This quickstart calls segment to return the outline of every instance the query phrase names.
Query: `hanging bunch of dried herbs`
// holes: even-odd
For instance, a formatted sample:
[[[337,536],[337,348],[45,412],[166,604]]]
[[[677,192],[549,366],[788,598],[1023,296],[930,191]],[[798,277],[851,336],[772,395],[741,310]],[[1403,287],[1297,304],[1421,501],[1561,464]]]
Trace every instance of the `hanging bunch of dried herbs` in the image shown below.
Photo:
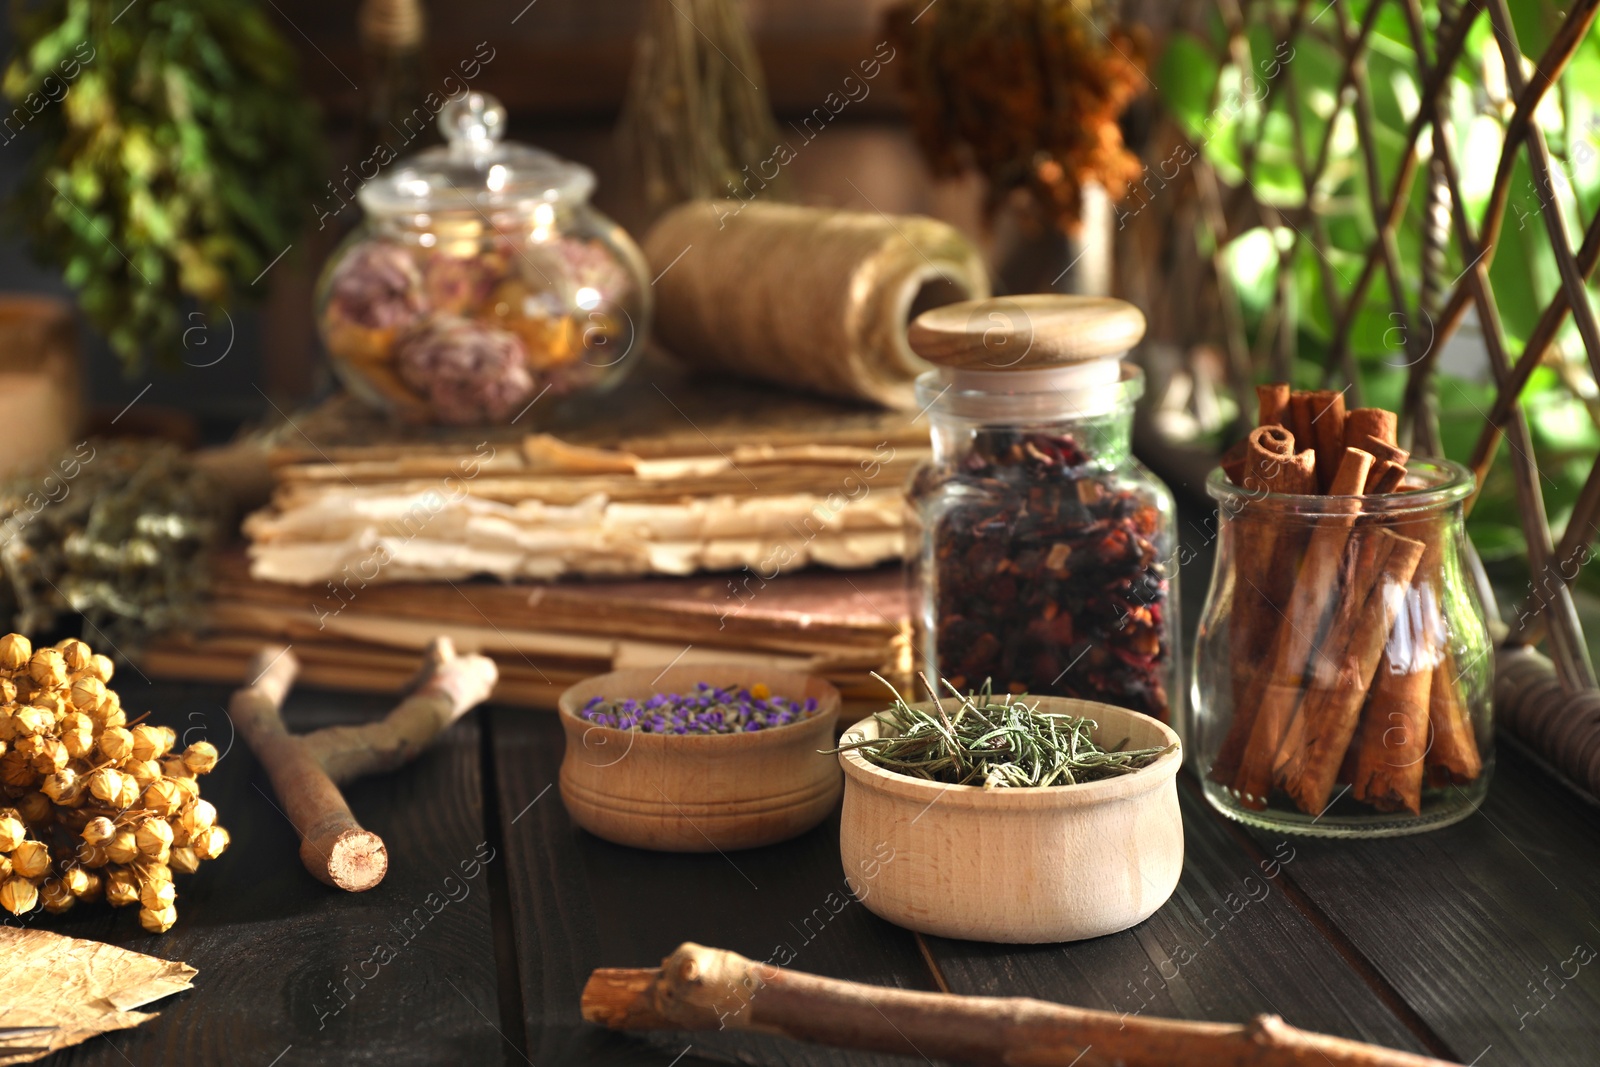
[[[909,56],[902,69],[918,142],[935,175],[952,178],[974,168],[988,180],[987,209],[992,213],[1018,188],[1030,194],[1043,220],[1065,230],[1075,229],[1080,219],[1083,185],[1096,181],[1116,200],[1141,173],[1140,163],[1124,146],[1118,122],[1124,109],[1146,86],[1137,29],[1098,24],[1107,20],[1083,0],[942,0],[936,6],[913,0],[890,9],[886,20],[892,41]]]
[[[86,619],[85,633],[122,644],[152,633],[192,624],[206,586],[206,556],[225,526],[223,496],[173,445],[95,440],[84,443],[49,469],[23,474],[0,489],[0,619],[23,632],[36,633],[54,628],[65,614],[78,613]]]
[[[61,269],[92,325],[105,335],[130,369],[152,353],[170,358],[178,353],[185,306],[216,310],[251,292],[252,283],[293,241],[315,195],[317,123],[300,88],[291,51],[254,0],[48,0],[14,8],[15,55],[5,71],[3,89],[14,108],[0,125],[8,138],[24,132],[37,146],[27,175],[10,204],[39,262]]]
[[[1038,711],[1039,701],[1008,694],[997,700],[987,683],[982,691],[963,694],[947,681],[943,683],[955,698],[953,712],[925,678],[933,704],[932,711],[909,704],[896,691],[894,707],[876,716],[879,737],[852,741],[848,733],[837,751],[858,750],[872,763],[892,772],[952,785],[979,785],[987,788],[1060,786],[1084,783],[1136,772],[1152,763],[1170,748],[1126,749],[1127,739],[1108,750],[1093,740],[1098,724],[1091,718]]]

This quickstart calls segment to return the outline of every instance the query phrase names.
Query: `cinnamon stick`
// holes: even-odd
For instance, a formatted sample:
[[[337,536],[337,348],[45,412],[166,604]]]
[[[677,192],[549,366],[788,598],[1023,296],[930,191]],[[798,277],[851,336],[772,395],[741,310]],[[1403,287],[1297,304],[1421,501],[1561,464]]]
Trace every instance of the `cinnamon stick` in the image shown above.
[[[1313,652],[1300,707],[1285,730],[1274,768],[1274,781],[1306,814],[1320,814],[1328,805],[1343,758],[1356,731],[1361,709],[1383,654],[1386,639],[1399,613],[1425,544],[1381,527],[1363,528],[1355,537],[1343,580],[1344,592],[1320,648]]]
[[[1370,450],[1365,440],[1370,437],[1391,446],[1397,443],[1397,417],[1395,413],[1382,408],[1356,408],[1346,412],[1344,428],[1344,441],[1349,446]]]
[[[1319,482],[1325,492],[1331,491],[1331,485],[1345,447],[1344,437],[1345,409],[1343,393],[1329,390],[1310,391],[1308,404],[1311,420],[1312,446],[1316,452]]]
[[[1228,783],[1236,772],[1253,723],[1262,666],[1270,653],[1276,626],[1286,605],[1303,537],[1252,498],[1232,517],[1234,580],[1229,621],[1230,659],[1234,714],[1228,733],[1209,772],[1216,780]],[[1315,491],[1314,452],[1296,453],[1292,433],[1278,425],[1260,426],[1248,436],[1244,486],[1254,493],[1310,493]]]
[[[1406,601],[1392,628],[1346,762],[1352,797],[1384,811],[1406,811],[1420,815],[1424,767],[1428,738],[1428,710],[1434,670],[1440,659],[1438,647],[1442,632],[1433,578],[1437,575],[1444,540],[1439,522],[1412,523],[1425,547]]]
[[[1431,785],[1464,784],[1477,778],[1482,771],[1482,760],[1470,716],[1462,700],[1460,673],[1453,653],[1447,651],[1434,671],[1429,703],[1430,740],[1426,763],[1428,777]]]
[[[1277,754],[1301,696],[1306,668],[1338,594],[1341,568],[1350,531],[1360,513],[1358,496],[1373,463],[1370,453],[1347,447],[1332,484],[1327,509],[1332,513],[1318,518],[1310,535],[1304,557],[1281,621],[1277,624],[1265,681],[1260,687],[1259,701],[1234,786],[1246,806],[1264,807],[1272,784]]]
[[[1248,446],[1248,440],[1241,440],[1228,448],[1220,459],[1219,464],[1232,484],[1242,487],[1244,476]]]
[[[1288,421],[1291,390],[1289,383],[1277,382],[1257,385],[1258,409],[1257,426],[1280,426],[1289,427]]]
[[[1288,427],[1294,435],[1298,449],[1303,450],[1313,447],[1314,431],[1311,407],[1311,395],[1304,391],[1291,392],[1288,420]]]
[[[1393,492],[1398,488],[1406,474],[1406,468],[1410,455],[1407,451],[1372,435],[1367,435],[1354,447],[1360,447],[1374,455],[1376,461],[1363,492],[1369,494]]]
[[[1172,1067],[1175,1063],[1218,1067],[1447,1067],[1444,1061],[1296,1029],[1275,1016],[1259,1015],[1244,1025],[1171,1020],[1072,1007],[1029,998],[969,996],[907,990],[832,979],[760,963],[728,951],[685,942],[656,968],[594,970],[584,988],[581,1001],[584,1020],[616,1030],[746,1030],[832,1046],[975,1064],[1006,1064],[1036,1067]]]

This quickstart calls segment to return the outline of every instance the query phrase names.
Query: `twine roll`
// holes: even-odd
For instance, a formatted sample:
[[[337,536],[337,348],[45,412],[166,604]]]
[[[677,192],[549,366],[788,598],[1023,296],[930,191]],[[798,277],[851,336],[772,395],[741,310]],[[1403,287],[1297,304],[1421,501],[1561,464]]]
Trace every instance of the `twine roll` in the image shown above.
[[[906,336],[909,319],[930,307],[989,295],[988,279],[979,251],[952,226],[926,217],[886,215],[754,202],[700,200],[686,203],[663,216],[647,236],[644,248],[656,281],[655,337],[689,366],[892,408],[914,408],[912,382],[929,365],[912,352]]]

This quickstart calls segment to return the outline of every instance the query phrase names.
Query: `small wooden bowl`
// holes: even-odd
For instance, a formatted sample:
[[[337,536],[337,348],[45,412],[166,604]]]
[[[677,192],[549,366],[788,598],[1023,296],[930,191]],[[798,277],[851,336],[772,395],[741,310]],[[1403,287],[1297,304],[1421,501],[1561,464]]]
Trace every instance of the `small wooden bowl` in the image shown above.
[[[567,689],[558,700],[567,746],[560,772],[560,795],[576,824],[614,843],[663,851],[696,852],[750,848],[786,840],[814,827],[834,809],[843,787],[839,764],[826,750],[833,749],[841,695],[822,679],[797,673],[735,665],[694,665],[667,669],[628,669],[590,678]],[[773,695],[792,700],[817,699],[819,711],[798,723],[747,733],[708,735],[659,735],[595,725],[577,714],[594,697],[642,700],[659,693],[683,693],[702,682],[725,688],[765,683]]]
[[[1183,833],[1176,787],[1182,749],[1174,749],[1134,774],[1077,785],[1002,789],[946,785],[894,773],[873,765],[857,750],[839,754],[846,776],[840,850],[848,883],[869,910],[896,924],[925,933],[955,938],[1014,943],[1062,942],[1094,937],[1127,929],[1153,914],[1173,893],[1182,869]],[[1094,718],[1096,742],[1111,747],[1126,738],[1133,749],[1179,744],[1171,728],[1146,715],[1090,701],[1042,697],[1040,711]],[[845,741],[877,737],[878,724],[868,717],[846,730]]]

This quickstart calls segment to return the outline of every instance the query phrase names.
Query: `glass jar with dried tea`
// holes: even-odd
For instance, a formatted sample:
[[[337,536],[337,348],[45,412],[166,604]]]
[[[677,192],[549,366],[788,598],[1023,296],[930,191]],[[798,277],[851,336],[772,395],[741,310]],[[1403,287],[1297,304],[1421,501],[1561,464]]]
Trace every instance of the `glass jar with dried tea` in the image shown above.
[[[908,335],[918,354],[937,366],[916,384],[932,426],[933,458],[912,480],[908,564],[918,669],[964,689],[992,684],[995,692],[1075,697],[1122,706],[1168,721],[1174,717],[1179,672],[1175,511],[1170,491],[1130,454],[1133,404],[1143,390],[1142,372],[1119,359],[1144,334],[1143,314],[1125,302],[1101,298],[1035,295],[953,304],[919,316]]]
[[[1463,502],[1474,486],[1469,470],[1448,461],[1412,460],[1397,491],[1333,496],[1269,491],[1258,481],[1236,486],[1220,468],[1208,479],[1208,492],[1219,504],[1219,538],[1212,583],[1196,641],[1193,701],[1186,747],[1198,763],[1210,804],[1234,819],[1280,830],[1327,836],[1376,836],[1417,832],[1461,820],[1482,803],[1492,769],[1491,689],[1493,657],[1481,603],[1466,568]]]

